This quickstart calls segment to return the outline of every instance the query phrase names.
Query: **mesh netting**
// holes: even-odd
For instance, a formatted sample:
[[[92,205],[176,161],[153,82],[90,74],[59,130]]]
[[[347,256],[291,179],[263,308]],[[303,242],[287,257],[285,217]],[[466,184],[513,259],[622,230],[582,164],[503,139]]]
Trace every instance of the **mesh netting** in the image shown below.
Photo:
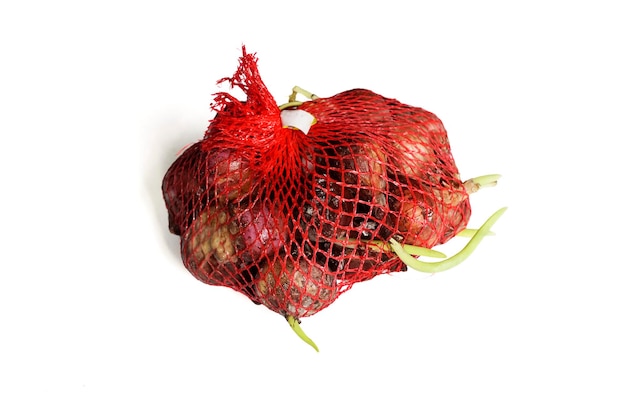
[[[458,173],[443,124],[434,114],[362,89],[350,90],[328,98],[315,98],[282,111],[304,110],[316,118],[307,135],[299,129],[282,127],[281,111],[258,75],[255,56],[244,51],[237,72],[228,81],[247,95],[243,102],[226,93],[217,93],[214,106],[217,115],[211,122],[203,139],[187,148],[168,170],[162,183],[171,232],[180,235],[182,258],[187,269],[198,279],[208,284],[227,286],[282,315],[299,318],[318,313],[355,284],[385,273],[405,270],[406,266],[389,247],[390,238],[405,244],[429,248],[444,243],[466,227],[471,212],[468,195]]]

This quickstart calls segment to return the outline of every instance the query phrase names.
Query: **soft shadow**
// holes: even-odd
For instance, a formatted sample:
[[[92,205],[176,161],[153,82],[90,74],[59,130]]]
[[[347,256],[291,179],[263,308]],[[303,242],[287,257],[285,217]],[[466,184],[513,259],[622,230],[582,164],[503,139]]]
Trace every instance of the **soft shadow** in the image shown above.
[[[161,118],[146,134],[150,136],[144,154],[146,158],[143,173],[143,180],[144,190],[147,194],[154,218],[155,227],[159,228],[163,241],[169,252],[175,259],[180,259],[180,237],[170,233],[169,229],[167,212],[164,201],[161,188],[163,177],[182,149],[202,138],[204,130],[195,126],[184,126],[180,119],[171,116],[168,118]]]

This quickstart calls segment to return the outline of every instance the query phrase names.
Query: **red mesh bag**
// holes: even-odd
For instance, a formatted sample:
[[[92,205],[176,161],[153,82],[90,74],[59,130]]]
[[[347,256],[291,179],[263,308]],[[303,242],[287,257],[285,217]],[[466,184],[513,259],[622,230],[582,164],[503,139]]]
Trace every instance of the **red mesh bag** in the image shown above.
[[[244,50],[237,72],[230,78],[223,79],[244,92],[247,100],[241,101],[227,93],[217,93],[213,107],[216,113],[202,140],[187,148],[166,173],[162,187],[169,218],[169,231],[181,236],[181,252],[184,265],[198,279],[208,284],[229,287],[293,321],[316,313],[328,306],[355,284],[385,273],[402,271],[416,258],[396,252],[397,247],[426,250],[447,241],[466,228],[471,212],[468,194],[481,186],[481,181],[461,181],[442,122],[432,113],[384,97],[365,89],[350,90],[328,98],[311,97],[310,101],[289,103],[281,111],[259,76],[255,57]],[[296,111],[312,116],[308,126],[285,126],[286,121]]]

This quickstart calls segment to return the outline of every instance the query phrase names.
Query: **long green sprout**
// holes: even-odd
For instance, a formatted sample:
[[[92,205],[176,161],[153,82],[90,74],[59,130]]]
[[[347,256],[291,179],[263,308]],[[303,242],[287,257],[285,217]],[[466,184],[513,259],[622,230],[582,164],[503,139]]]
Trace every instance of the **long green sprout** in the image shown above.
[[[290,315],[289,314],[286,318],[289,324],[296,334],[306,343],[312,347],[319,353],[319,349],[317,346],[304,332],[301,327],[298,319]]]
[[[485,236],[489,235],[490,229],[507,209],[505,207],[498,210],[486,220],[484,224],[480,227],[461,251],[451,257],[441,261],[435,262],[424,262],[416,259],[404,249],[402,245],[394,239],[390,239],[390,244],[393,250],[406,265],[421,272],[430,273],[434,273],[448,270],[466,260],[473,252]]]

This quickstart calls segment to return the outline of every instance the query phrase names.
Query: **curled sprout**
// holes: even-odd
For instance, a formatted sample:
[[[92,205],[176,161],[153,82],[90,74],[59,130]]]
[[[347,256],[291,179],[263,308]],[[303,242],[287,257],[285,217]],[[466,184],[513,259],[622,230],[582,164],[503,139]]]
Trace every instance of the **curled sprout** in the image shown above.
[[[506,210],[507,208],[503,207],[490,216],[480,228],[475,233],[463,249],[451,257],[438,262],[424,262],[416,259],[404,249],[402,245],[394,239],[390,239],[391,248],[406,265],[421,272],[430,273],[434,273],[447,270],[459,264],[469,257],[485,236],[489,234],[491,228]]]
[[[320,351],[317,346],[304,332],[300,326],[300,323],[298,319],[290,315],[289,314],[286,318],[290,326],[299,337],[306,343],[312,347],[318,352]]]
[[[279,110],[283,110],[287,108],[300,106],[302,103],[301,101],[297,101],[296,98],[297,94],[300,94],[309,99],[314,100],[319,98],[318,96],[312,93],[297,86],[293,86],[292,93],[288,98],[288,102],[279,106]]]
[[[285,109],[293,107],[297,107],[303,104],[303,102],[299,101],[290,101],[290,102],[280,105],[279,108],[281,111]]]

